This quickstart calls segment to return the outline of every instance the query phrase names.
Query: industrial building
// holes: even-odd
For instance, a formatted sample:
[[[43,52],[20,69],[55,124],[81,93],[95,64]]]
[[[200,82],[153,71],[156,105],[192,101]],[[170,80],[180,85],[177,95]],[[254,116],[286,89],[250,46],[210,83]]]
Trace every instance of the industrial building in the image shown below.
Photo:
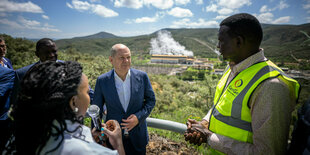
[[[152,55],[151,58],[151,63],[156,63],[173,64],[193,64],[194,60],[195,59],[191,56],[175,55]]]

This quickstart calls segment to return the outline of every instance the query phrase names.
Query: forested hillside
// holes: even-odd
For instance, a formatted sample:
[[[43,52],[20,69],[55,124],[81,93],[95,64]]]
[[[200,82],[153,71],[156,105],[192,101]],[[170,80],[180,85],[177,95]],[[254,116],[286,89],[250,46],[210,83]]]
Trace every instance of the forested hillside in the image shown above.
[[[265,55],[270,59],[279,62],[295,62],[292,56],[292,54],[298,59],[303,59],[310,60],[310,46],[309,39],[306,34],[310,35],[310,24],[296,25],[271,25],[263,24],[264,38],[261,47],[265,49]],[[115,36],[108,38],[97,35],[90,37],[87,36],[79,38],[57,40],[57,44],[61,50],[65,50],[71,48],[75,48],[78,52],[87,53],[91,53],[97,55],[108,55],[111,46],[116,43],[125,43],[132,50],[134,55],[141,55],[144,57],[149,57],[150,49],[150,40],[156,37],[156,32],[152,33],[153,34],[131,37],[115,37]],[[202,28],[200,29],[162,29],[171,32],[173,38],[187,49],[193,51],[195,57],[217,57],[213,50],[216,49],[218,28]]]

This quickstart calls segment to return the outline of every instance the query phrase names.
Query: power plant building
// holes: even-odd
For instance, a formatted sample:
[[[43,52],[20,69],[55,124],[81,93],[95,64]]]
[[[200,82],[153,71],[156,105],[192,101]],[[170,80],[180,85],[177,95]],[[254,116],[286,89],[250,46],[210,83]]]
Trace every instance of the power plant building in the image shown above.
[[[177,55],[152,55],[151,58],[151,63],[156,63],[173,64],[193,64],[194,60],[195,59],[191,56]]]

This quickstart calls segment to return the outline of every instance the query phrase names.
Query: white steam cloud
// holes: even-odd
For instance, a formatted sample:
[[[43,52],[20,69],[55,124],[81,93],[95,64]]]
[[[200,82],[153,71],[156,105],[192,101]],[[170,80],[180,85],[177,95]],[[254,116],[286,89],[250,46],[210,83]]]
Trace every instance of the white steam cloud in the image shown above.
[[[152,38],[150,42],[151,46],[151,49],[150,54],[167,55],[178,55],[193,56],[193,52],[191,51],[185,50],[185,47],[181,45],[173,39],[170,32],[168,31],[162,30],[157,33],[157,37],[156,38]]]

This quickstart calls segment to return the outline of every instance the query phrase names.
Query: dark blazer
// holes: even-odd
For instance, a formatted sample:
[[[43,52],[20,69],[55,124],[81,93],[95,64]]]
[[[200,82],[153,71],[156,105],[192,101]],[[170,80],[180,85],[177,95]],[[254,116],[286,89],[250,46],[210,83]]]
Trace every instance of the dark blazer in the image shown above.
[[[13,93],[12,91],[11,105],[15,105],[17,101],[18,93],[20,89],[20,83],[23,78],[28,70],[32,68],[32,67],[40,62],[40,61],[37,62],[32,64],[18,69],[16,70],[16,74],[14,82]]]
[[[12,69],[13,69],[12,63],[11,63],[10,59],[9,59],[5,57],[3,57],[3,62],[6,66],[7,64],[7,68]]]
[[[0,120],[5,120],[8,118],[7,113],[10,107],[10,96],[12,92],[14,81],[15,75],[15,71],[12,69],[11,69],[4,67],[0,66]]]
[[[24,67],[20,68],[16,70],[17,80],[20,80],[18,81],[22,80],[28,70],[30,69],[35,65],[41,62],[39,61],[37,62]]]
[[[103,106],[105,102],[107,108],[107,112],[106,121],[112,119],[117,120],[120,124],[122,121],[122,119],[127,119],[131,114],[135,114],[139,120],[139,124],[130,131],[129,132],[130,139],[136,150],[140,151],[141,149],[145,148],[148,142],[148,133],[147,129],[146,118],[148,117],[155,105],[155,95],[153,90],[149,79],[146,73],[135,69],[130,69],[131,94],[129,103],[126,113],[124,110],[119,99],[119,98],[115,84],[114,73],[114,69],[98,77],[95,88],[94,98],[92,103],[100,107],[100,115],[103,111]]]

